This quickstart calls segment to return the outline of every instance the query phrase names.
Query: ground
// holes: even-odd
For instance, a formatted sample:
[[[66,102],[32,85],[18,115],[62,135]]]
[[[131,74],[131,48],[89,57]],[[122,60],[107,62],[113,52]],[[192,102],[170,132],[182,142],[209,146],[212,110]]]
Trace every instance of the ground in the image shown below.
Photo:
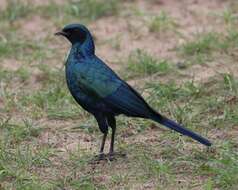
[[[131,0],[96,0],[64,1],[48,0],[40,1],[0,0],[0,172],[0,189],[34,190],[63,189],[67,190],[86,189],[227,189],[238,189],[238,84],[237,80],[238,76],[238,2],[234,0],[180,0]],[[102,136],[93,117],[84,111],[71,97],[66,87],[64,75],[64,64],[70,45],[64,38],[56,38],[53,34],[66,24],[79,22],[88,26],[95,39],[97,55],[101,58],[124,79],[140,92],[149,104],[158,111],[210,139],[213,144],[211,148],[205,147],[187,137],[181,136],[151,121],[120,116],[117,120],[116,150],[125,153],[127,157],[119,157],[113,161],[90,162],[98,151]],[[105,149],[108,151],[109,138]]]

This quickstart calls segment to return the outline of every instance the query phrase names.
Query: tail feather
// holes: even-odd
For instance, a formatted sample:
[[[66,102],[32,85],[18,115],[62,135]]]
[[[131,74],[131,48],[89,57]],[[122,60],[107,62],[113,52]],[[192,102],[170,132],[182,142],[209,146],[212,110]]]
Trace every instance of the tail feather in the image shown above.
[[[155,113],[153,117],[151,119],[165,126],[178,132],[182,134],[190,137],[207,146],[211,146],[211,142],[205,138],[186,128],[169,119],[168,119],[161,115],[157,113]]]

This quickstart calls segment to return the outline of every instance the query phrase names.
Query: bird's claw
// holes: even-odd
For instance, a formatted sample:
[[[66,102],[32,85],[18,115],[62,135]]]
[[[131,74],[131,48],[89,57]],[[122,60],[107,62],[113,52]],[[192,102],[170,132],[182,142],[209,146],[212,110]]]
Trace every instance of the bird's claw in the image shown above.
[[[117,159],[117,157],[122,157],[122,158],[126,157],[126,154],[121,152],[110,152],[107,154],[101,153],[95,156],[93,160],[90,161],[90,163],[95,164],[95,163],[99,163],[101,161],[113,161]]]
[[[98,155],[94,156],[94,158],[88,163],[94,164],[98,163],[102,160],[106,160],[106,155],[103,153],[99,153]]]
[[[114,152],[108,154],[108,158],[111,162],[112,161],[116,159],[115,156]]]
[[[126,153],[118,152],[109,152],[108,157],[109,160],[111,161],[116,160],[117,157],[125,158],[126,157]]]
[[[99,154],[95,156],[95,160],[100,161],[101,160],[105,160],[106,156],[104,153],[99,153]]]

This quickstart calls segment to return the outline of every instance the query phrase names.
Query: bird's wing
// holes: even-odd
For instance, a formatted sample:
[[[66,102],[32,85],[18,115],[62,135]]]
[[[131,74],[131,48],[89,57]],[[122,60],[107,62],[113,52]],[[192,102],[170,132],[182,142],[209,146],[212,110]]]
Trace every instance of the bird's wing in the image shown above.
[[[75,70],[77,78],[78,84],[83,91],[88,95],[92,97],[103,99],[107,106],[109,106],[117,111],[117,112],[131,116],[147,117],[151,113],[151,109],[142,97],[131,87],[124,81],[119,78],[110,68],[99,59],[93,61],[91,60],[89,64],[85,62],[81,64],[80,68]]]
[[[118,110],[122,113],[129,116],[133,116],[142,117],[146,118],[150,116],[151,112],[152,111],[150,107],[140,95],[131,87],[125,82],[123,81],[119,88],[116,91],[105,98],[104,99],[105,102],[110,105],[114,108]]]
[[[120,86],[122,82],[121,81],[113,71],[101,61],[97,59],[95,60],[90,60],[90,62],[87,62],[79,63],[77,67],[75,67],[74,71],[73,71],[77,81],[77,84],[84,93],[92,97],[99,98],[104,98],[116,91],[119,86]]]

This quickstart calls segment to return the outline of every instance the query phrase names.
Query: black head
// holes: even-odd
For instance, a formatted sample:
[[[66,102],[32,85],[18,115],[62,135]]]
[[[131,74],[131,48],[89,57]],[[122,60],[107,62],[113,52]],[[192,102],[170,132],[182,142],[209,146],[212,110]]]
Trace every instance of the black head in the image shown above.
[[[73,44],[77,43],[81,43],[81,44],[86,40],[88,35],[91,35],[89,31],[84,25],[78,24],[71,24],[67,25],[60,31],[54,34],[57,35],[61,35],[65,37]]]

